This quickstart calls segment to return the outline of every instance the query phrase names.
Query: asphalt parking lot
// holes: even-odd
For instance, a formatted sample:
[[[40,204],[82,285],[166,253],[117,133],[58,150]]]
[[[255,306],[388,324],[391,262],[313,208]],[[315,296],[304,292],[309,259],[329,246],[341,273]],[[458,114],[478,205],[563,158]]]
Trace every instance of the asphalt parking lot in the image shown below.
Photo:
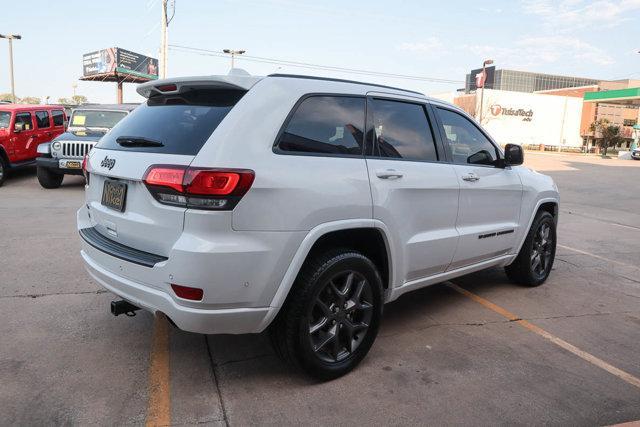
[[[559,229],[559,246],[554,270],[545,285],[531,289],[511,285],[501,269],[489,270],[411,293],[386,307],[381,332],[368,357],[351,375],[328,383],[316,383],[292,371],[275,357],[264,335],[208,336],[181,332],[143,311],[133,318],[109,314],[111,296],[90,280],[81,265],[74,213],[83,200],[83,180],[68,176],[59,190],[43,190],[30,169],[11,176],[0,190],[0,411],[3,425],[86,424],[301,424],[486,424],[608,425],[640,419],[640,198],[638,194],[640,163],[574,155],[526,154],[526,164],[554,177],[560,189],[562,200]]]

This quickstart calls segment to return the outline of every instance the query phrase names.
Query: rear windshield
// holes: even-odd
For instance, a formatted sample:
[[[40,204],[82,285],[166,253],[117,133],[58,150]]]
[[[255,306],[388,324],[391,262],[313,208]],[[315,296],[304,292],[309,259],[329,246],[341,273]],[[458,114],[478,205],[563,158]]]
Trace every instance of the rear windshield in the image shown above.
[[[137,108],[105,135],[95,147],[99,148],[117,150],[171,154],[192,155],[197,154],[209,137],[245,92],[236,90],[191,90],[178,95],[154,96]]]

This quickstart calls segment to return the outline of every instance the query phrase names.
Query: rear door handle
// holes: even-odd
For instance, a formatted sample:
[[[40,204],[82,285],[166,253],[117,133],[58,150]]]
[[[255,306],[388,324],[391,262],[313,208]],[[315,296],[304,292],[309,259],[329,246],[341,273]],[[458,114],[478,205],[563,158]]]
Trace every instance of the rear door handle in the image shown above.
[[[403,172],[392,169],[387,169],[385,170],[377,170],[376,172],[376,176],[381,179],[398,179],[403,177]]]
[[[474,173],[469,173],[463,176],[462,175],[462,179],[469,182],[474,182],[479,180],[480,178]]]

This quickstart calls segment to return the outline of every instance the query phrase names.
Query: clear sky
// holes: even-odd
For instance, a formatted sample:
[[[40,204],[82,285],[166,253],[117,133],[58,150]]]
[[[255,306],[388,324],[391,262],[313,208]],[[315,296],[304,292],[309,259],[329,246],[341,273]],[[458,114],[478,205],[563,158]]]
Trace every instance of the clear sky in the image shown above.
[[[431,93],[451,91],[462,86],[465,74],[488,58],[494,59],[496,67],[606,79],[640,77],[640,0],[602,0],[596,1],[566,0],[485,1],[333,0],[176,0],[176,14],[169,28],[169,43],[206,49],[221,50],[225,48],[246,49],[248,55],[392,73],[457,80],[461,83],[448,84],[357,75],[238,60],[237,65],[257,76],[277,72],[321,75],[382,83]],[[77,81],[82,74],[82,53],[115,46],[157,57],[160,40],[160,0],[68,0],[64,1],[32,0],[26,4],[0,0],[0,33],[19,33],[24,39],[13,42],[17,96],[50,96],[52,101],[72,95],[72,84],[78,83],[77,92],[96,102],[115,102],[115,84]],[[230,59],[169,50],[168,76],[215,74],[227,74]],[[0,93],[10,92],[7,41],[0,39]],[[125,86],[125,101],[140,101],[132,83]]]

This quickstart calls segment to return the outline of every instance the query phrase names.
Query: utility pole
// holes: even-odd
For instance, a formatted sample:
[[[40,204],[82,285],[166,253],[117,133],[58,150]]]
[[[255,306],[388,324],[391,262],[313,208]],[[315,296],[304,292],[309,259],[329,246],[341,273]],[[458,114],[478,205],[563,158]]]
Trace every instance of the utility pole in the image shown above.
[[[167,6],[168,0],[161,0],[161,35],[160,58],[160,78],[162,79],[166,78],[167,63],[168,33],[167,10]]]
[[[168,26],[172,20],[175,14],[175,0],[161,0],[161,39],[159,65],[159,77],[162,79],[167,78],[168,45]],[[169,18],[168,11],[171,8],[171,15]]]
[[[4,38],[8,39],[9,45],[9,58],[10,76],[11,86],[12,102],[16,104],[15,87],[14,82],[13,59],[12,41],[15,39],[19,40],[22,38],[21,35],[13,34],[6,35],[0,34],[0,38]]]
[[[479,124],[483,125],[482,124],[483,104],[483,100],[484,88],[486,81],[486,66],[489,65],[493,64],[493,60],[489,59],[488,59],[483,62],[482,73],[482,78],[481,95],[480,99],[479,116]]]
[[[238,50],[228,49],[224,49],[223,52],[231,55],[231,68],[233,69],[235,65],[235,55],[241,55],[245,53],[247,51],[243,50]]]

